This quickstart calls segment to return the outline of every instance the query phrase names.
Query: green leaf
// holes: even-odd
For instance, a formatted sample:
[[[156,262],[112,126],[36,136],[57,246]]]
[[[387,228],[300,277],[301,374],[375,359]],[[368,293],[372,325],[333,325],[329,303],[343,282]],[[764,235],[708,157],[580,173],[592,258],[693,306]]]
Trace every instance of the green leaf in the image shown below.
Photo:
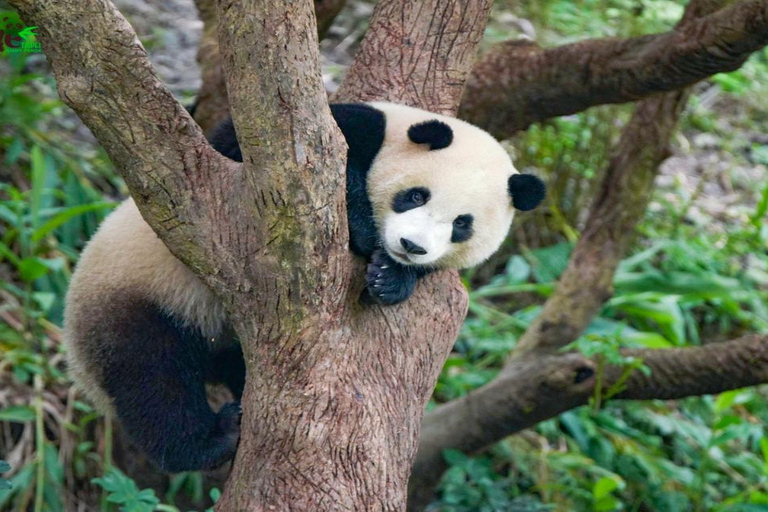
[[[6,164],[10,166],[11,165],[16,162],[21,155],[24,149],[23,139],[20,137],[12,139],[13,140],[6,150],[5,159]]]
[[[37,302],[43,312],[48,312],[52,307],[55,303],[57,296],[54,292],[34,292],[32,295],[33,299]]]
[[[509,260],[506,267],[506,274],[508,283],[516,284],[525,283],[528,279],[531,273],[531,267],[524,258],[518,255],[514,255]]]
[[[31,239],[33,242],[37,242],[66,222],[80,215],[87,213],[112,208],[116,204],[112,202],[101,202],[76,206],[68,208],[56,215],[41,226],[33,231]]]
[[[721,413],[727,409],[731,408],[734,405],[739,405],[744,404],[752,400],[754,395],[751,390],[737,389],[720,393],[715,400],[714,407],[716,412]]]
[[[33,226],[37,226],[39,212],[41,208],[42,198],[46,168],[45,158],[40,147],[35,145],[30,152],[31,166],[31,194],[30,209],[32,214]]]
[[[121,505],[121,511],[128,512],[151,512],[159,505],[160,501],[152,489],[139,490],[135,482],[115,468],[112,468],[107,474],[100,478],[96,478],[91,481],[95,484],[98,485],[108,492],[107,501],[113,503]]]
[[[740,95],[749,90],[750,85],[750,81],[740,69],[729,73],[719,73],[712,76],[711,80],[719,85],[723,91],[735,94],[736,95]]]
[[[8,490],[12,488],[13,486],[10,481],[0,477],[0,491]],[[11,465],[6,462],[0,459],[0,474],[7,472],[11,470]]]
[[[64,474],[64,470],[59,460],[58,452],[53,444],[47,442],[44,446],[44,451],[45,469],[50,478],[50,481],[54,482],[59,485],[63,484]]]
[[[18,266],[18,269],[21,279],[27,282],[31,282],[46,275],[49,270],[48,266],[39,258],[32,257],[21,260]]]
[[[467,464],[471,460],[468,456],[462,452],[458,450],[451,449],[443,450],[443,456],[446,462],[451,466],[462,466]]]
[[[556,281],[565,269],[568,263],[573,244],[569,243],[561,243],[555,245],[542,248],[532,251],[526,255],[533,268],[533,273],[537,282],[544,283]]]
[[[759,164],[768,165],[768,146],[764,145],[759,146],[752,146],[750,154],[751,160]]]
[[[23,423],[33,421],[36,415],[33,407],[24,405],[17,405],[15,406],[9,406],[0,410],[0,421],[6,421],[19,423]]]
[[[616,498],[612,496],[608,496],[595,503],[594,507],[594,511],[599,512],[610,512],[620,510],[620,502]]]
[[[683,295],[695,295],[702,298],[713,298],[730,295],[742,290],[743,286],[737,279],[725,277],[715,274],[706,274],[686,272],[663,272],[656,270],[651,270],[644,272],[631,272],[617,273],[614,280],[615,292],[617,296],[632,293],[638,293],[654,291],[666,294]]]
[[[611,494],[613,491],[623,487],[623,480],[617,476],[606,476],[597,481],[593,488],[593,495],[596,500],[599,500]]]

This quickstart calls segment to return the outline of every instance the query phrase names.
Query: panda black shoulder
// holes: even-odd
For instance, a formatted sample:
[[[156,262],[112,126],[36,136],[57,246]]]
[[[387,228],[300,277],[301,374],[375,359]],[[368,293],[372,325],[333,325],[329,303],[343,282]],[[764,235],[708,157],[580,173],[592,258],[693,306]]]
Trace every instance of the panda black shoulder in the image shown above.
[[[231,116],[221,123],[214,129],[209,138],[212,147],[225,156],[238,162],[243,162],[241,150],[238,142],[234,125]]]

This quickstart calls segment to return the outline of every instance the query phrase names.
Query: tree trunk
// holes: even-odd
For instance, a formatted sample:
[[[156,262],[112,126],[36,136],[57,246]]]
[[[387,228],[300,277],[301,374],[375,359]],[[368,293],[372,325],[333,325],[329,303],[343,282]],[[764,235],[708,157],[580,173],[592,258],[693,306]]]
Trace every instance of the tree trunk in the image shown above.
[[[404,510],[407,497],[407,483],[416,449],[424,409],[466,312],[466,294],[456,272],[442,272],[424,279],[407,303],[392,307],[363,307],[356,302],[363,287],[364,268],[346,252],[338,262],[320,255],[295,273],[327,269],[303,294],[296,281],[267,289],[288,294],[279,304],[297,304],[290,314],[276,314],[274,307],[254,304],[235,316],[251,342],[245,345],[249,374],[244,400],[243,436],[228,487],[216,510]],[[336,100],[389,99],[444,112],[456,112],[463,78],[468,76],[475,48],[484,28],[490,2],[426,2],[417,10],[410,1],[380,1],[356,61]],[[271,87],[238,75],[239,71],[259,68],[249,63],[235,66],[225,51],[225,68],[229,83],[247,84],[241,96],[250,102],[256,88],[269,91]],[[450,54],[435,49],[434,38],[449,33],[464,51]],[[235,87],[229,87],[236,122],[247,106],[238,106]],[[409,41],[395,40],[380,44],[385,34],[410,33]],[[327,287],[327,274],[344,276],[338,285]],[[221,27],[235,27],[241,13],[227,18]],[[412,64],[391,70],[392,58],[402,59]],[[296,266],[293,246],[284,265]],[[333,233],[335,237],[347,236],[342,217],[337,217],[343,231]],[[259,136],[240,132],[241,141]],[[249,318],[248,311],[260,311],[257,319]],[[416,59],[412,55],[431,56],[432,60]],[[286,324],[291,317],[299,317],[295,325]],[[387,91],[387,97],[367,91]],[[222,37],[221,48],[232,46]]]
[[[330,115],[320,73],[313,3],[309,0],[244,2],[219,0],[219,41],[233,116],[245,161],[238,166],[212,150],[197,126],[156,77],[131,27],[108,0],[13,0],[26,22],[39,27],[40,40],[57,76],[61,97],[77,112],[105,148],[124,177],[145,219],[174,253],[221,297],[243,345],[248,373],[244,397],[241,443],[232,474],[216,510],[404,510],[407,481],[419,434],[421,415],[465,314],[467,295],[455,272],[440,272],[422,281],[408,303],[393,307],[362,307],[357,301],[363,286],[364,265],[348,252],[344,192],[344,149],[341,136]],[[366,77],[351,75],[346,100],[360,99],[367,83],[389,93],[386,98],[446,112],[454,112],[490,7],[489,0],[462,2],[425,1],[419,10],[408,0],[379,2],[360,56],[366,58]],[[388,30],[410,36],[377,46]],[[389,70],[394,53],[409,65]],[[452,42],[452,52],[435,42],[443,36]],[[369,70],[387,70],[383,79]]]

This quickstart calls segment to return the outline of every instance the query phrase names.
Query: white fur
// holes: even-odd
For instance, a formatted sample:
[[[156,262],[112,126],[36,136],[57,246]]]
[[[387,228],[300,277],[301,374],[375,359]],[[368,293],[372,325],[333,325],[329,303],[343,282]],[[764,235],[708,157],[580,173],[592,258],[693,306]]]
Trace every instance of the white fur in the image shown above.
[[[382,238],[386,248],[396,261],[406,264],[429,266],[447,254],[452,248],[451,239],[453,218],[445,221],[445,217],[436,215],[434,210],[428,202],[427,205],[400,213],[390,212],[386,214],[383,224]],[[401,243],[402,237],[418,245],[427,251],[425,255],[407,254]]]
[[[515,212],[508,191],[508,178],[517,173],[507,152],[492,136],[480,129],[463,121],[396,104],[384,103],[371,103],[374,107],[384,112],[386,119],[386,132],[383,146],[373,163],[368,180],[368,191],[373,207],[376,224],[388,253],[400,263],[422,265],[440,268],[466,268],[482,262],[497,250],[507,235]],[[436,119],[450,126],[453,132],[453,141],[447,148],[429,151],[429,146],[412,143],[407,134],[410,125]],[[425,205],[402,213],[392,211],[392,202],[397,192],[414,187],[424,187],[430,190],[430,199]],[[465,242],[451,243],[452,224],[456,216],[470,214],[474,217],[472,237]],[[406,261],[400,238],[406,238],[428,250],[426,255],[409,255]]]
[[[139,293],[152,302],[163,306],[167,312],[188,326],[199,328],[205,337],[216,337],[220,332],[226,319],[223,306],[208,287],[171,253],[141,216],[133,200],[129,198],[107,217],[82,253],[78,266],[84,268],[88,272],[76,272],[70,284],[68,303],[85,295],[96,296],[112,290],[128,290]]]

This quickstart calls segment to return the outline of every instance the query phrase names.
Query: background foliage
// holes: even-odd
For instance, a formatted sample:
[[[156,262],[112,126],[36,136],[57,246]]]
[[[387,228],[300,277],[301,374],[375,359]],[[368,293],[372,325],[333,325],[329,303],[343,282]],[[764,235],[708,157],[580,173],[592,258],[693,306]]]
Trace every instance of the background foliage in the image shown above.
[[[60,333],[64,293],[78,254],[101,220],[126,192],[104,155],[56,97],[54,82],[40,60],[16,54],[3,57],[0,85],[0,458],[0,509],[59,511],[80,503],[99,503],[102,510],[204,510],[219,497],[199,474],[179,474],[148,490],[115,468],[111,458],[114,430],[110,420],[99,416],[69,385],[63,363]],[[621,357],[620,347],[658,348],[701,344],[735,337],[745,332],[768,332],[766,293],[768,285],[768,148],[767,125],[768,51],[757,53],[742,69],[700,84],[657,184],[657,191],[631,252],[615,275],[615,294],[584,335],[571,348],[631,371],[645,371],[642,361]],[[502,442],[474,458],[455,451],[444,454],[451,467],[443,478],[434,510],[456,511],[619,510],[645,511],[768,511],[768,434],[768,395],[763,387],[677,401],[608,402],[613,389],[594,397],[590,406],[571,411]],[[432,401],[446,402],[490,381],[554,287],[580,231],[593,191],[632,106],[608,106],[534,126],[510,143],[518,168],[547,177],[551,193],[545,210],[518,218],[514,244],[501,267],[468,272],[465,280],[471,284],[470,314],[440,379]],[[681,16],[683,1],[659,0],[511,1],[498,2],[486,35],[488,43],[522,35],[535,36],[542,45],[554,45],[590,37],[627,36],[668,30]],[[337,23],[359,38],[367,3],[353,4]],[[332,36],[333,48],[324,43],[325,55],[337,56],[354,44]],[[330,61],[325,68],[333,82],[344,67]],[[155,32],[147,41],[150,46],[164,34]]]

